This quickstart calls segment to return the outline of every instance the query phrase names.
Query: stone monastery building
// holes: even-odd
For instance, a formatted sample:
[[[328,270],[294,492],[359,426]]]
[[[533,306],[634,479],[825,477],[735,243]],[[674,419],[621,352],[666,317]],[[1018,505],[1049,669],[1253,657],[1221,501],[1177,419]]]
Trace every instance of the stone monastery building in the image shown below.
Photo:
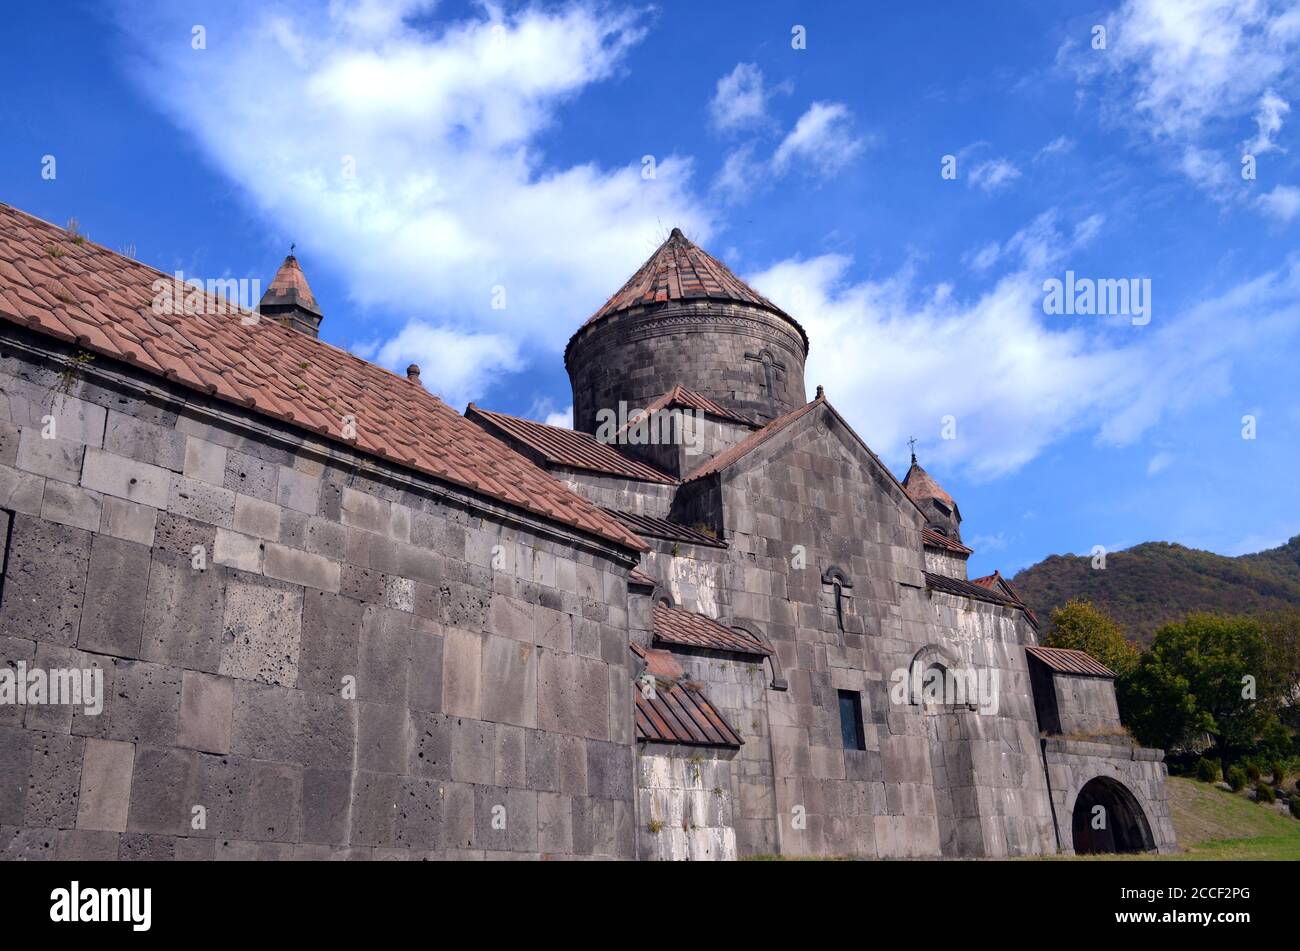
[[[7,858],[556,858],[723,859],[763,854],[952,858],[1175,848],[1161,752],[1136,747],[1119,724],[1111,672],[1082,652],[1037,647],[1038,621],[1000,574],[968,580],[959,506],[915,461],[901,483],[818,390],[807,400],[805,330],[677,231],[573,336],[564,356],[573,387],[574,431],[470,406],[462,416],[427,390],[415,366],[403,378],[316,339],[323,314],[296,259],[287,258],[254,314],[202,292],[170,288],[173,278],[3,204],[0,208],[0,688],[74,672],[103,679],[100,705],[0,702],[0,856]]]

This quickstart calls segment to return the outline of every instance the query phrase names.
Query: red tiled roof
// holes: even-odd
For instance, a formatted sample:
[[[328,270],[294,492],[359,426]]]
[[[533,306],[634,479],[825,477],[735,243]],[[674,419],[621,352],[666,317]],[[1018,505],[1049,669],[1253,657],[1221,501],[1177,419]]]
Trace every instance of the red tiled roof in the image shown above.
[[[569,348],[583,330],[610,315],[639,306],[674,300],[701,299],[741,302],[761,307],[788,320],[799,332],[807,351],[807,334],[795,320],[749,286],[721,262],[687,239],[678,228],[674,228],[668,238],[615,294],[581,327],[570,341]]]
[[[728,629],[707,617],[657,604],[654,613],[654,636],[656,641],[684,646],[719,650],[763,656],[771,654],[772,650],[745,633]]]
[[[1038,626],[1036,615],[1022,602],[991,587],[975,582],[926,571],[924,572],[927,588],[958,596],[1016,608],[1023,610],[1034,626]]]
[[[637,568],[634,568],[629,571],[628,578],[630,584],[635,584],[654,588],[657,584],[654,578]]]
[[[262,298],[261,305],[295,305],[306,309],[319,316],[321,312],[297,259],[292,254],[287,256],[272,280]]]
[[[691,544],[725,548],[727,544],[711,534],[662,518],[610,509],[605,509],[609,514],[620,520],[639,535],[656,537]]]
[[[644,647],[634,642],[628,646],[645,662],[644,672],[655,679],[653,690],[644,690],[640,681],[633,685],[638,740],[693,745],[740,747],[744,743],[705,695],[699,685],[683,682],[684,669],[669,651]]]
[[[537,453],[551,464],[623,477],[640,481],[673,484],[677,481],[663,472],[620,453],[613,446],[599,441],[589,434],[482,409],[471,402],[465,411],[467,418],[491,428],[496,434]]]
[[[778,417],[744,439],[713,458],[687,477],[684,481],[693,481],[723,470],[742,458],[772,437],[825,401],[823,395]]]
[[[951,508],[955,505],[951,496],[918,464],[913,455],[911,466],[902,483],[905,490],[914,500],[921,500],[929,498],[937,498]]]
[[[688,482],[715,474],[729,467],[818,406],[824,406],[854,439],[862,449],[879,467],[882,473],[894,483],[919,512],[920,508],[915,499],[909,495],[892,471],[887,467],[825,397],[823,388],[818,385],[815,399],[778,417],[744,439],[715,457],[685,478],[683,482]]]
[[[422,387],[319,340],[252,315],[210,295],[202,295],[201,313],[152,305],[163,289],[172,287],[173,277],[86,241],[78,241],[66,231],[0,203],[0,318],[128,364],[193,389],[529,512],[637,550],[645,550],[645,543],[627,528],[467,420]],[[355,417],[356,437],[344,438],[345,415]]]
[[[928,528],[923,528],[922,532],[924,545],[943,548],[958,554],[970,555],[973,550],[950,538]]]
[[[1039,646],[1026,646],[1027,653],[1039,660],[1055,672],[1077,675],[1101,677],[1113,679],[1116,674],[1082,650]]]
[[[677,682],[667,690],[657,689],[648,697],[634,685],[635,713],[638,740],[698,746],[719,746],[735,748],[743,745],[743,741],[700,690]]]
[[[1022,606],[1037,627],[1038,622],[1036,614],[1026,605],[1007,579],[997,570],[992,574],[971,580],[972,583],[991,590],[999,591],[1010,600]]]
[[[631,642],[629,646],[632,651],[645,661],[645,672],[657,678],[675,681],[684,675],[684,669],[669,650],[646,648],[635,642]]]
[[[720,404],[698,392],[678,384],[671,390],[657,398],[641,411],[631,415],[621,431],[632,425],[640,416],[675,407],[686,407],[710,415],[751,426],[755,425],[752,421],[737,415]]]
[[[973,582],[927,571],[924,574],[928,587],[948,593],[994,603],[1020,607],[1021,605],[1001,593],[984,586],[978,585]]]

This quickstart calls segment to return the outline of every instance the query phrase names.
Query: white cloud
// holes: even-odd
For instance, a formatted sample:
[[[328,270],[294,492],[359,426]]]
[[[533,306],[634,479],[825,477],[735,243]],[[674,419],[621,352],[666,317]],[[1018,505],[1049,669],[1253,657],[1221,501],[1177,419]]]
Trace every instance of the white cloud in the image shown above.
[[[1152,476],[1166,469],[1174,462],[1176,457],[1172,453],[1165,451],[1159,451],[1149,460],[1146,471],[1148,476]]]
[[[1290,104],[1268,88],[1261,97],[1255,117],[1258,132],[1253,139],[1243,144],[1242,148],[1246,153],[1260,155],[1280,148],[1273,139],[1281,129],[1286,115],[1290,112]]]
[[[769,122],[767,107],[768,101],[775,91],[789,91],[789,84],[783,84],[775,89],[765,88],[763,73],[754,63],[739,63],[731,72],[718,80],[714,97],[710,103],[710,113],[714,127],[720,131],[728,132],[765,125]]]
[[[1255,138],[1241,145],[1259,154],[1277,147],[1273,141],[1290,106],[1278,90],[1287,90],[1300,68],[1300,15],[1290,0],[1128,0],[1106,20],[1108,42],[1105,51],[1069,40],[1058,53],[1058,63],[1072,70],[1084,86],[1100,82],[1099,107],[1108,123],[1132,129],[1151,142],[1175,146],[1174,165],[1218,201],[1239,203],[1246,198],[1242,184],[1219,170],[1228,160],[1210,157],[1208,140],[1222,128],[1239,128],[1238,137],[1253,123],[1256,127]]]
[[[1007,186],[1013,181],[1021,177],[1021,172],[1015,165],[1005,158],[998,158],[981,162],[973,166],[968,176],[968,184],[990,193]]]
[[[524,366],[516,342],[497,334],[465,334],[419,321],[410,321],[392,338],[354,348],[357,354],[403,373],[410,362],[419,365],[422,383],[435,391],[454,407],[459,408],[480,394],[493,375],[518,371]]]
[[[573,406],[571,404],[563,410],[556,412],[548,412],[542,421],[547,425],[563,428],[572,428],[573,422]]]
[[[643,35],[636,16],[578,3],[555,9],[527,8],[509,16],[491,5],[445,27],[413,26],[402,17],[429,9],[428,2],[300,3],[272,13],[249,0],[216,8],[205,22],[211,49],[198,53],[172,39],[190,29],[182,11],[125,6],[132,67],[140,84],[215,165],[243,189],[263,219],[297,242],[304,262],[326,260],[343,278],[353,300],[375,323],[356,335],[362,340],[394,335],[394,348],[377,350],[399,361],[416,336],[401,327],[442,328],[460,360],[422,376],[429,389],[465,397],[480,394],[494,373],[540,348],[552,353],[653,248],[666,228],[677,224],[705,240],[713,229],[709,211],[690,192],[691,161],[671,154],[657,156],[654,178],[643,178],[639,155],[625,167],[551,164],[535,145],[539,134],[562,120],[562,108],[590,87],[618,73],[627,49]]]
[[[1246,114],[1266,88],[1284,74],[1295,52],[1296,30],[1286,14],[1292,8],[1289,3],[1264,0],[1129,0],[1109,19],[1110,43],[1097,59],[1112,70],[1136,76],[1135,107],[1159,136],[1179,136],[1199,130],[1209,120]]]
[[[1033,161],[1037,162],[1059,154],[1065,154],[1073,150],[1075,143],[1073,140],[1063,135],[1058,137],[1039,150],[1035,155]]]
[[[753,194],[770,182],[771,177],[767,164],[755,158],[755,147],[753,143],[748,143],[728,153],[721,168],[710,186],[716,198],[728,203],[738,201]]]
[[[772,159],[773,168],[779,173],[783,173],[792,167],[796,161],[823,176],[834,174],[860,153],[866,144],[863,139],[855,136],[851,131],[852,114],[843,103],[814,102],[777,147]]]
[[[1102,324],[1094,318],[1044,316],[1042,279],[1099,229],[1097,224],[1063,228],[1049,211],[1006,242],[1004,254],[1018,258],[1017,268],[976,299],[916,286],[910,269],[883,280],[855,281],[849,278],[850,260],[840,254],[783,261],[751,277],[757,289],[798,315],[813,341],[806,378],[826,385],[829,398],[878,452],[902,462],[909,435],[921,437],[924,451],[945,465],[961,465],[976,478],[992,478],[1018,469],[1058,439],[1082,430],[1106,445],[1130,445],[1170,412],[1226,392],[1236,363],[1258,352],[1258,339],[1283,340],[1300,330],[1300,265],[1240,284],[1182,314],[1159,312],[1147,328]],[[955,416],[957,439],[940,439],[943,417]]]
[[[1234,176],[1234,169],[1229,164],[1227,159],[1211,150],[1195,146],[1188,146],[1183,150],[1179,167],[1188,178],[1216,201],[1227,204],[1237,198],[1241,189],[1241,184]]]
[[[981,272],[989,269],[996,263],[1001,253],[999,242],[993,241],[982,247],[968,257],[968,262],[971,269]]]
[[[1278,185],[1268,192],[1260,196],[1256,200],[1257,207],[1265,215],[1283,223],[1288,223],[1300,215],[1300,187],[1285,185]]]

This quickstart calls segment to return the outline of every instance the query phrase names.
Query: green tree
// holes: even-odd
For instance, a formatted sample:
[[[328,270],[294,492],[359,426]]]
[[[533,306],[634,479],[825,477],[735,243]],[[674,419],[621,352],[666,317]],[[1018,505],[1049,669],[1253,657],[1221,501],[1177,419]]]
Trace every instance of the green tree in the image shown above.
[[[1269,645],[1271,673],[1280,690],[1279,717],[1291,730],[1300,729],[1300,609],[1290,608],[1269,614],[1262,620]]]
[[[1183,746],[1200,734],[1209,734],[1215,744],[1225,775],[1233,759],[1252,746],[1257,738],[1276,729],[1278,704],[1282,687],[1277,678],[1269,643],[1262,623],[1256,619],[1192,614],[1183,623],[1166,625],[1157,632],[1150,651],[1142,655],[1139,665],[1124,685],[1126,714],[1135,733],[1143,743],[1166,748]]]
[[[1127,677],[1137,666],[1140,654],[1138,647],[1127,639],[1117,623],[1107,614],[1085,599],[1074,598],[1051,612],[1050,628],[1045,641],[1047,646],[1082,650],[1115,672],[1119,678]]]

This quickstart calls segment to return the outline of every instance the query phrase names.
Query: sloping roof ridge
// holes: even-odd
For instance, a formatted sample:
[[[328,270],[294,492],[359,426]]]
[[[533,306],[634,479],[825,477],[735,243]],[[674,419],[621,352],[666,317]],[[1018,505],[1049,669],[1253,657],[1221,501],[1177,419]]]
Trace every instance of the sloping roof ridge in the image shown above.
[[[1027,652],[1041,661],[1054,671],[1071,674],[1102,677],[1113,679],[1117,676],[1115,672],[1085,651],[1073,648],[1050,647],[1041,645],[1026,645]]]
[[[76,235],[9,204],[0,202],[0,244],[11,279],[0,290],[0,316],[8,322],[129,364],[150,375],[396,465],[520,511],[638,551],[649,548],[643,540],[505,444],[467,421],[435,394],[351,352],[259,316],[254,327],[237,318],[257,313],[202,289],[205,306],[187,323],[183,313],[154,314],[149,306],[158,279],[173,283],[177,277]],[[344,382],[347,392],[329,394],[344,401],[370,392],[373,403],[357,407],[373,415],[374,426],[360,426],[358,436],[342,437],[337,430],[331,402],[286,371],[293,364],[304,368],[303,372]],[[52,264],[35,250],[47,242],[76,243],[64,265]],[[51,286],[78,292],[74,298],[55,297]],[[406,413],[419,424],[401,428],[394,423]],[[47,255],[56,262],[66,255]]]
[[[772,420],[740,442],[723,451],[685,478],[683,482],[690,482],[720,472],[734,464],[762,445],[817,406],[825,403],[825,398],[820,396],[811,401],[795,408]]]
[[[281,333],[286,341],[296,344],[305,340],[311,340],[311,346],[327,348],[342,357],[359,365],[383,371],[403,383],[411,383],[407,378],[382,365],[365,359],[351,351],[333,344],[319,337],[309,337],[260,314],[255,310],[249,310],[226,298],[220,297],[197,285],[185,285],[192,290],[202,293],[206,299],[214,301],[229,312],[223,316],[237,317],[243,314],[257,317],[257,325]],[[152,273],[169,281],[176,281],[176,276],[147,263],[120,253],[85,237],[82,247],[92,246],[96,250],[114,258],[128,262],[132,266]],[[6,209],[45,227],[67,234],[67,229],[0,200],[0,209]],[[427,394],[441,403],[454,413],[453,409],[437,394],[425,389]]]
[[[731,411],[703,394],[677,383],[670,390],[654,399],[642,409],[630,414],[622,426],[616,431],[620,435],[644,417],[676,405],[683,405],[705,413],[753,427],[758,424]]]
[[[819,394],[813,400],[782,415],[722,453],[682,480],[688,482],[714,474],[734,464],[819,405],[825,406],[879,468],[899,489],[902,494],[920,514],[925,515],[916,502],[906,491],[899,480],[828,400],[819,387]]]
[[[554,426],[534,420],[486,409],[471,401],[466,408],[466,416],[472,413],[484,418],[500,431],[523,442],[555,464],[588,471],[665,484],[677,484],[678,480],[653,466],[620,452],[614,445],[600,441],[590,434],[572,429]],[[515,426],[521,429],[537,429],[553,433],[559,438],[579,441],[599,451],[607,451],[620,460],[625,468],[621,472],[608,467],[599,467],[596,461],[586,462],[571,457],[561,457],[556,451],[529,441],[524,435],[511,431],[510,426]],[[642,474],[633,475],[634,471]]]

